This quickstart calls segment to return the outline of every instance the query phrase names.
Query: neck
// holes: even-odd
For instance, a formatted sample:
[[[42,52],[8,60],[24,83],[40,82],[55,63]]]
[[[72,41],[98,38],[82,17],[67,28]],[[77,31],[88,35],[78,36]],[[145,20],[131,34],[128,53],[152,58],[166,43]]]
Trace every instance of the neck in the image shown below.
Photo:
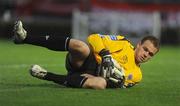
[[[140,64],[136,59],[135,61],[136,65],[139,66],[140,66]]]

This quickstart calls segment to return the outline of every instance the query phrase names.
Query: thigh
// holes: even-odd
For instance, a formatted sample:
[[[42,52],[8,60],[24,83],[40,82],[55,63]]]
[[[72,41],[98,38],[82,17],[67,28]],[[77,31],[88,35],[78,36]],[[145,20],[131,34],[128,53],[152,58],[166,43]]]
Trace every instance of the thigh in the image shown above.
[[[68,49],[69,53],[69,57],[68,55],[69,60],[73,66],[74,67],[78,68],[79,67],[84,63],[85,59],[89,56],[90,52],[90,49],[88,45],[84,42],[80,40],[75,39],[71,39],[69,45],[69,51]]]
[[[92,75],[84,74],[81,76],[86,76],[87,80],[86,78],[86,82],[85,80],[83,84],[82,83],[82,88],[86,88],[99,89],[105,89],[107,85],[107,83],[105,79],[101,77],[94,76]]]
[[[74,67],[69,59],[69,54],[70,56],[69,52],[66,57],[66,69],[68,70],[68,74],[70,74],[76,72],[81,72],[81,74],[86,73],[87,74],[96,75],[97,73],[98,68],[98,64],[93,53],[94,52],[90,52],[89,56],[88,56],[80,67]]]
[[[67,85],[68,87],[81,88],[85,88],[100,89],[105,89],[107,84],[105,79],[101,77],[97,77],[89,74],[81,74],[80,72],[76,72],[76,73],[69,74],[67,77]]]

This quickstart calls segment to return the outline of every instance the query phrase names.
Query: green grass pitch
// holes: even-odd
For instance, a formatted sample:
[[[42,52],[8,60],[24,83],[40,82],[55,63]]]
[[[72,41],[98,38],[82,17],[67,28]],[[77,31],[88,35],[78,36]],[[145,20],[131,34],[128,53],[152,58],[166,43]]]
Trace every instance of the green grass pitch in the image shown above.
[[[0,41],[0,106],[180,106],[180,47],[162,47],[158,55],[147,63],[142,65],[143,73],[143,81],[138,85],[132,88],[128,89],[114,89],[100,90],[84,89],[66,88],[58,85],[51,82],[36,79],[30,76],[28,70],[32,64],[38,64],[44,67],[49,71],[61,74],[66,74],[66,71],[64,67],[64,61],[66,52],[59,52],[51,51],[45,48],[38,47],[30,45],[15,45],[11,42],[7,41]]]

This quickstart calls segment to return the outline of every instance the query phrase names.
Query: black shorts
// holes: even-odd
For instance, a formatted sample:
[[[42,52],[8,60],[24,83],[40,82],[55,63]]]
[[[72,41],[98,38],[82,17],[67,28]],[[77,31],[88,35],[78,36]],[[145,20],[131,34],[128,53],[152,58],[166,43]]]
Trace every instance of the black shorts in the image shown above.
[[[67,86],[72,87],[81,88],[84,83],[84,82],[88,79],[83,76],[80,75],[83,74],[90,74],[96,76],[98,75],[98,64],[93,53],[91,52],[87,58],[82,66],[78,69],[74,69],[71,64],[69,60],[69,54],[67,54],[66,59],[66,68],[68,72],[68,82]],[[119,85],[116,84],[109,80],[107,80],[107,88],[119,88]]]
[[[93,53],[91,51],[89,55],[87,58],[84,62],[82,66],[81,67],[77,69],[78,68],[73,68],[73,67],[70,62],[69,59],[69,53],[67,54],[66,59],[66,68],[68,72],[68,74],[72,74],[77,72],[82,74],[85,73],[89,74],[94,75],[96,76],[98,68],[98,64]]]
[[[68,72],[67,76],[69,77],[69,82],[68,86],[73,87],[82,87],[83,84],[87,78],[86,78],[80,75],[85,74],[90,74],[96,76],[97,76],[98,66],[98,64],[93,53],[91,51],[89,55],[87,58],[84,62],[82,66],[81,67],[77,69],[78,68],[73,68],[73,67],[70,62],[69,59],[69,53],[67,54],[66,59],[66,68]]]

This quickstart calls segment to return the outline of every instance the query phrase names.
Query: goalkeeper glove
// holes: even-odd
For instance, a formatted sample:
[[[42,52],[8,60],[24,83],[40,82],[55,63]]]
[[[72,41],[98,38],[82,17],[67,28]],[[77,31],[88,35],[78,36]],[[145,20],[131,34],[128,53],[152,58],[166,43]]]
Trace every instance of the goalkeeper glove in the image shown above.
[[[98,54],[102,57],[102,63],[101,61],[100,68],[99,75],[103,77],[104,78],[109,78],[111,73],[111,69],[112,70],[114,66],[111,55],[110,54],[108,50],[102,49],[104,50],[100,50],[102,51]]]
[[[121,68],[114,67],[111,72],[111,74],[109,78],[106,80],[110,80],[108,81],[111,82],[111,86],[112,85],[119,88],[120,87],[121,89],[124,85],[125,79],[125,74],[123,68],[119,69]]]

